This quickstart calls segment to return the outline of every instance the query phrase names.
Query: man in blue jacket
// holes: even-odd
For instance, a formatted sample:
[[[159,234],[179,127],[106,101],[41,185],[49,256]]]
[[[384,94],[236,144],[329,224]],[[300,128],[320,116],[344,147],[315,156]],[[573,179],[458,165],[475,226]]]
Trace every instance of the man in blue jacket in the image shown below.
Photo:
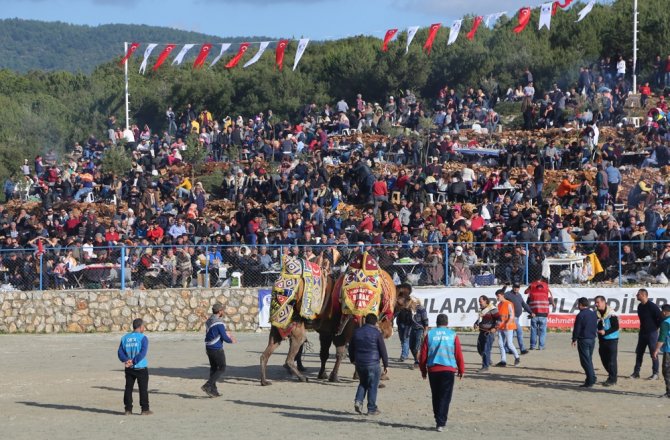
[[[381,372],[379,363],[381,358],[384,368],[383,374],[387,374],[388,362],[388,356],[382,334],[376,326],[378,319],[376,314],[368,314],[365,318],[365,325],[356,329],[349,344],[349,359],[355,365],[360,381],[356,392],[354,409],[358,414],[362,413],[361,409],[366,395],[368,400],[368,415],[374,416],[380,414],[376,401]]]
[[[118,357],[125,367],[125,376],[126,382],[124,396],[125,415],[131,415],[133,406],[132,394],[135,382],[137,380],[140,397],[141,415],[150,415],[154,413],[149,408],[148,387],[149,376],[148,369],[148,365],[146,357],[148,350],[148,338],[144,335],[145,327],[142,319],[137,318],[133,322],[133,332],[129,333],[122,337],[118,350]]]
[[[663,362],[662,371],[665,383],[666,391],[663,397],[670,398],[670,304],[665,304],[661,307],[663,320],[661,324],[659,336],[656,347],[652,355],[653,359],[658,359],[659,353],[663,353]]]
[[[224,311],[224,306],[219,303],[215,303],[212,308],[212,314],[206,323],[206,329],[205,346],[210,365],[210,374],[209,379],[201,388],[209,397],[220,397],[221,395],[217,389],[217,381],[224,372],[226,365],[225,353],[223,347],[223,342],[230,343],[236,343],[235,336],[227,334],[222,318]]]
[[[592,359],[597,331],[597,318],[596,314],[589,306],[589,302],[587,298],[581,296],[578,301],[579,312],[575,320],[572,336],[572,347],[577,346],[581,365],[586,374],[586,381],[579,387],[588,388],[592,388],[597,379],[595,375]]]
[[[616,385],[617,381],[618,365],[617,361],[619,333],[619,323],[618,318],[607,304],[606,300],[604,296],[599,295],[595,298],[596,312],[598,320],[597,326],[598,328],[599,354],[604,367],[608,374],[608,379],[601,385],[606,386]]]

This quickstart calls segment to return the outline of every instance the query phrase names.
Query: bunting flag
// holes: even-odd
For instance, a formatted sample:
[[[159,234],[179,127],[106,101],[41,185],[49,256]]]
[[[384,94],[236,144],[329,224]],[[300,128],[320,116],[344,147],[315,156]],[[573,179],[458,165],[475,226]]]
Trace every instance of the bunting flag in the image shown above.
[[[407,34],[406,50],[406,54],[408,53],[410,45],[419,29],[419,26],[411,26],[413,27],[408,27]]]
[[[124,65],[137,49],[139,47],[140,43],[134,42],[129,46],[126,54],[120,62],[119,65]]]
[[[139,69],[139,73],[144,74],[147,66],[148,60],[152,52],[158,44],[154,43],[150,43],[145,50],[144,55],[143,61]]]
[[[469,40],[473,40],[476,33],[484,17],[480,16],[476,16],[474,20],[471,30],[468,32],[467,37]]]
[[[209,67],[211,68],[212,67],[219,62],[219,61],[223,56],[226,51],[231,47],[231,43],[222,43],[220,52],[218,56],[213,60]]]
[[[201,68],[209,54],[212,47],[212,43],[206,43],[202,45],[200,52],[195,61],[194,60],[193,68]]]
[[[242,67],[246,68],[252,65],[258,61],[269,45],[271,43],[268,41],[264,42],[261,42],[260,45],[258,52],[246,63]]]
[[[282,71],[283,67],[283,62],[285,50],[288,44],[288,40],[284,39],[283,39],[278,42],[278,43],[276,47],[275,60],[276,68],[277,66],[280,71]]]
[[[505,10],[504,12],[500,12],[492,14],[487,15],[485,18],[485,26],[488,28],[492,28],[495,24],[500,18],[501,17],[507,13]]]
[[[546,3],[541,6],[541,9],[538,29],[541,30],[545,26],[549,31],[550,29],[553,8],[556,2],[552,3]]]
[[[237,54],[227,63],[225,67],[228,69],[234,68],[239,62],[247,50],[250,44],[250,43],[246,42],[242,42],[244,43],[241,43]]]
[[[440,23],[436,23],[431,25],[429,29],[429,33],[426,41],[423,47],[423,50],[429,55],[431,51],[434,40],[441,25]]]
[[[572,0],[564,0],[563,2],[559,1],[554,1],[552,5],[552,11],[551,16],[555,16],[556,13],[558,8],[564,9],[568,7],[572,2]]]
[[[152,69],[154,71],[155,71],[161,66],[171,53],[172,51],[176,46],[175,44],[168,44],[159,55],[159,56],[157,60]]]
[[[294,72],[296,68],[305,51],[307,46],[309,42],[309,39],[308,39],[302,38],[304,39],[300,39],[298,45],[294,61],[293,70]]]
[[[519,10],[518,17],[518,24],[513,30],[513,32],[518,34],[523,31],[528,24],[530,20],[531,16],[531,9],[528,7],[524,7]]]
[[[579,17],[577,21],[575,22],[579,22],[583,20],[591,11],[595,5],[596,1],[597,0],[592,0],[578,13]]]
[[[452,25],[449,36],[447,44],[448,45],[455,43],[459,34],[462,24],[462,20],[455,20]]]
[[[383,42],[382,48],[382,52],[387,52],[388,50],[388,44],[398,32],[398,29],[388,29],[386,33]]]
[[[182,63],[185,56],[190,49],[196,45],[194,44],[185,44],[180,51],[174,60],[173,59],[172,65],[179,65]]]

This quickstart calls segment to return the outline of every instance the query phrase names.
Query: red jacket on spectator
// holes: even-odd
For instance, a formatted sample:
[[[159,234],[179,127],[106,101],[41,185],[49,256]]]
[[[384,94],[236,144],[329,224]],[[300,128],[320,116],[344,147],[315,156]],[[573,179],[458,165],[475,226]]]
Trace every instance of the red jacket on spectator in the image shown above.
[[[359,231],[362,232],[365,228],[369,232],[373,231],[374,227],[374,221],[372,216],[370,215],[366,215],[363,220],[359,225]]]
[[[374,196],[387,196],[388,194],[388,188],[386,182],[382,180],[379,180],[374,183],[372,188],[372,192]]]
[[[155,227],[150,227],[147,232],[147,238],[148,240],[156,242],[160,240],[164,236],[164,232],[162,228],[160,226],[156,225]]]
[[[648,86],[643,85],[639,87],[640,94],[650,96],[651,94],[651,88]]]

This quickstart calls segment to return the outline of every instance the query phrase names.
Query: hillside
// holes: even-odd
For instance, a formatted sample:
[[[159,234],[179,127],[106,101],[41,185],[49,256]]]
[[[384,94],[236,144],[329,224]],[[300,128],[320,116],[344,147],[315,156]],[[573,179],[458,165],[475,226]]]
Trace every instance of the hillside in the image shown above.
[[[91,73],[95,67],[123,55],[123,41],[192,43],[217,42],[238,42],[247,39],[257,40],[268,39],[263,37],[245,37],[223,38],[199,33],[163,27],[140,25],[112,24],[96,26],[75,25],[59,22],[50,22],[16,19],[0,19],[0,57],[2,67],[20,72],[35,70],[56,71],[61,70],[73,72]]]

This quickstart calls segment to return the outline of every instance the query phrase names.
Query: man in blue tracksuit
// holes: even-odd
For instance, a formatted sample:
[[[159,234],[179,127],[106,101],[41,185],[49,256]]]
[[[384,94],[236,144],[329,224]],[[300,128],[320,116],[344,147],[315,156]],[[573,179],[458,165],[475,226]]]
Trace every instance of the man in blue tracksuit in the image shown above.
[[[125,415],[132,415],[133,402],[132,395],[135,382],[137,380],[140,397],[141,415],[150,415],[154,413],[149,408],[148,387],[149,376],[148,369],[148,365],[146,357],[148,350],[148,338],[144,335],[145,327],[142,319],[137,318],[133,322],[133,332],[129,333],[122,337],[118,350],[118,357],[125,367],[125,377],[126,381],[124,396]]]
[[[606,300],[604,296],[599,295],[595,298],[596,312],[598,320],[597,324],[598,328],[599,354],[604,367],[608,374],[608,379],[601,385],[606,386],[616,385],[617,381],[618,366],[617,361],[619,333],[619,323],[618,318],[607,304]]]
[[[211,397],[217,397],[221,396],[217,389],[217,381],[224,372],[226,365],[225,353],[223,347],[223,342],[230,343],[236,343],[235,337],[227,333],[222,318],[224,311],[224,306],[219,303],[215,303],[212,308],[212,314],[206,323],[206,329],[205,346],[210,365],[210,374],[209,379],[201,388],[205,393]]]
[[[592,359],[597,331],[597,317],[595,312],[590,309],[588,299],[582,296],[578,301],[579,312],[575,319],[572,337],[572,346],[578,348],[580,363],[586,374],[586,381],[579,387],[588,388],[592,388],[597,379],[595,375]]]
[[[382,334],[376,326],[378,319],[376,314],[368,314],[365,318],[365,325],[356,329],[349,344],[349,357],[351,362],[355,364],[360,381],[356,392],[354,410],[360,414],[366,394],[368,399],[368,415],[380,415],[376,402],[377,393],[380,379],[380,358],[384,367],[384,374],[386,374],[388,366],[388,356]]]
[[[665,304],[661,307],[663,322],[661,323],[659,336],[656,346],[652,355],[653,359],[658,359],[659,353],[662,353],[662,371],[665,383],[666,391],[663,397],[670,398],[670,304]]]

